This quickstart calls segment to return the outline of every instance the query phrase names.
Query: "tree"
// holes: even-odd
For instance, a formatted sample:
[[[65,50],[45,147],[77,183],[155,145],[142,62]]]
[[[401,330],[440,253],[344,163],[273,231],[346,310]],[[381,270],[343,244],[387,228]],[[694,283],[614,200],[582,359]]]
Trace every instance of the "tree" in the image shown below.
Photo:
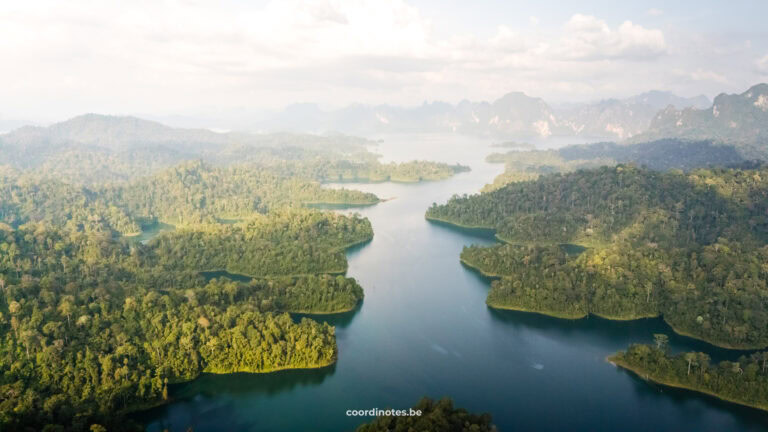
[[[654,334],[654,340],[656,348],[661,351],[666,351],[669,341],[669,337],[665,334]]]
[[[687,375],[690,375],[691,365],[694,364],[697,358],[697,354],[695,353],[687,353],[683,356],[688,363]]]

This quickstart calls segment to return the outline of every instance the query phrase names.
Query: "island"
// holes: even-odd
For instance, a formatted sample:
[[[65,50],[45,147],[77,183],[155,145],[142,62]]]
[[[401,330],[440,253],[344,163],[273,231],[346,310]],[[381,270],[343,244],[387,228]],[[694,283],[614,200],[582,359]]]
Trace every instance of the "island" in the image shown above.
[[[3,396],[0,422],[4,429],[44,429],[45,424],[58,424],[73,429],[87,428],[90,423],[111,427],[122,421],[121,414],[169,400],[168,384],[190,380],[202,373],[269,372],[285,369],[326,367],[337,360],[334,327],[306,318],[296,322],[285,312],[334,313],[353,309],[364,295],[357,281],[339,274],[347,267],[343,248],[372,238],[370,223],[361,217],[298,209],[258,215],[233,225],[201,225],[164,233],[143,245],[98,231],[71,231],[41,223],[28,223],[14,230],[6,225],[0,232],[0,324],[7,335],[0,344],[0,364],[5,365],[0,386]],[[225,267],[255,276],[247,283],[222,278],[206,279],[200,272]]]
[[[435,401],[429,398],[422,398],[411,410],[418,411],[421,415],[409,416],[391,416],[383,415],[370,422],[359,426],[355,432],[421,431],[460,432],[470,431],[475,432],[492,432],[498,430],[491,422],[491,414],[473,414],[462,408],[455,408],[452,399],[445,398]]]
[[[676,332],[728,348],[757,349],[768,346],[768,258],[768,168],[719,168],[662,172],[622,164],[615,166],[540,176],[537,180],[510,184],[495,191],[469,196],[455,196],[443,205],[434,204],[426,213],[427,219],[494,230],[502,244],[489,247],[465,246],[460,261],[493,278],[487,300],[489,307],[527,311],[574,319],[591,314],[618,320],[661,316]]]
[[[657,335],[657,345],[638,344],[630,346],[627,350],[608,357],[608,361],[635,374],[644,379],[666,386],[685,389],[701,393],[734,403],[768,411],[768,352],[757,352],[741,357],[736,361],[723,361],[718,364],[712,364],[708,354],[701,352],[688,352],[671,355],[666,351],[664,335]]]

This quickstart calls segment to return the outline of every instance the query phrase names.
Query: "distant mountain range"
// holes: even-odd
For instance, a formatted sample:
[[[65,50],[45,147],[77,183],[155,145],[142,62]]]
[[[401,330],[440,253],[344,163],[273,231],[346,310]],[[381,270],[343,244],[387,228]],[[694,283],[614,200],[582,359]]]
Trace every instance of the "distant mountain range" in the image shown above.
[[[261,134],[228,132],[220,133],[205,129],[191,129],[173,128],[156,122],[128,116],[113,116],[86,114],[47,127],[27,126],[0,135],[0,166],[6,165],[14,169],[23,170],[39,168],[44,172],[55,173],[65,180],[81,183],[90,183],[96,181],[120,181],[147,175],[185,160],[200,159],[219,164],[257,161],[261,162],[330,154],[357,155],[370,158],[375,156],[366,151],[366,146],[373,143],[362,138],[339,135],[316,135],[283,133]],[[85,172],[83,166],[90,167]]]
[[[704,95],[685,99],[668,92],[652,91],[626,99],[613,99],[554,108],[541,99],[528,96],[520,92],[511,92],[492,102],[473,102],[465,100],[455,105],[442,102],[425,103],[419,107],[407,108],[384,105],[375,106],[355,105],[333,111],[325,111],[313,104],[292,105],[281,112],[266,118],[258,124],[262,129],[306,131],[334,130],[355,134],[451,132],[499,138],[545,138],[551,136],[574,136],[618,140],[625,139],[646,131],[655,115],[662,109],[672,106],[680,109],[691,108],[705,108],[711,103]]]
[[[166,152],[174,159],[227,149],[233,155],[240,146],[323,145],[349,143],[355,139],[339,135],[323,139],[301,133],[332,131],[361,136],[395,133],[457,133],[485,137],[501,141],[535,141],[548,137],[579,137],[585,139],[634,143],[670,138],[733,143],[745,157],[757,157],[758,152],[750,152],[751,147],[766,155],[768,148],[768,84],[759,84],[740,94],[720,94],[712,103],[704,96],[684,98],[668,92],[652,91],[628,98],[564,106],[551,106],[543,100],[517,92],[509,93],[492,102],[463,101],[455,105],[442,102],[427,103],[414,107],[352,105],[338,110],[326,111],[313,104],[292,105],[278,113],[260,116],[248,125],[250,129],[295,132],[262,134],[233,132],[221,133],[206,129],[181,129],[134,117],[88,114],[46,127],[26,126],[0,136],[0,165],[7,152],[23,152],[26,160],[44,159],[46,154],[68,148],[96,147],[110,151],[150,149],[155,152]]]
[[[758,153],[749,154],[749,150],[762,151],[763,155],[768,148],[768,84],[757,84],[741,94],[721,94],[716,97],[711,105],[703,109],[689,108],[679,109],[668,107],[654,116],[647,131],[634,137],[632,142],[638,142],[661,138],[709,139],[738,146],[749,156],[758,156]]]

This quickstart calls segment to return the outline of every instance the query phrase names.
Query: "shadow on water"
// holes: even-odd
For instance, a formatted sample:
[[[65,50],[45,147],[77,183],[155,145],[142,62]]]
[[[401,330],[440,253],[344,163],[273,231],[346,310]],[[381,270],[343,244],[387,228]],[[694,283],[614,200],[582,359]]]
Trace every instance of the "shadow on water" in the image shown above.
[[[700,402],[705,408],[732,412],[736,414],[733,419],[741,426],[739,430],[752,430],[759,427],[768,430],[768,412],[753,408],[733,403],[705,394],[689,390],[661,385],[644,379],[632,372],[616,366],[616,373],[628,377],[632,384],[632,389],[637,399],[652,402],[659,398],[668,399],[677,409],[684,410],[694,401]]]
[[[560,247],[567,255],[574,256],[579,255],[588,249],[584,246],[575,244],[564,243],[559,245]]]
[[[353,320],[353,319],[361,309],[364,300],[359,302],[359,303],[353,310],[346,312],[334,314],[318,314],[296,313],[291,314],[292,319],[296,322],[300,322],[302,318],[308,318],[318,322],[325,323],[338,328],[345,328],[349,326]]]
[[[184,416],[175,416],[169,405],[160,406],[136,414],[134,419],[140,421],[150,418],[163,418],[163,420],[153,425],[148,431],[185,431],[193,424],[196,429],[209,430],[221,430],[223,424],[226,430],[252,430],[253,422],[237,422],[235,413],[241,408],[236,404],[239,397],[251,397],[255,394],[269,397],[292,392],[300,388],[318,386],[335,373],[336,363],[323,368],[312,369],[288,370],[263,374],[258,373],[204,374],[191,382],[169,386],[173,405],[194,405],[197,409],[186,411]]]
[[[349,247],[344,250],[347,260],[348,261],[354,255],[358,253],[367,246],[374,240],[370,239],[359,243],[357,243]]]
[[[249,276],[238,274],[230,273],[221,269],[220,271],[216,271],[200,272],[200,273],[206,280],[208,282],[214,279],[218,279],[225,278],[238,282],[249,283],[253,278]]]
[[[273,395],[300,387],[319,385],[327,378],[335,373],[336,363],[323,368],[288,370],[268,373],[203,374],[195,380],[189,383],[180,384],[171,388],[171,393],[176,400],[182,400],[200,395],[204,397],[211,397],[223,393],[227,393],[232,395],[258,392],[268,395]]]
[[[533,330],[550,338],[562,341],[577,341],[581,344],[599,347],[607,353],[623,350],[632,343],[654,343],[654,334],[662,333],[669,336],[669,347],[671,352],[699,351],[708,353],[714,362],[725,360],[733,361],[745,354],[749,355],[752,351],[731,350],[714,346],[704,341],[676,334],[662,318],[645,318],[627,321],[615,321],[592,315],[581,319],[574,320],[557,318],[537,313],[497,309],[488,307],[488,312],[493,319],[506,325],[517,331],[528,331]]]
[[[493,241],[497,240],[495,236],[496,232],[494,229],[484,228],[477,228],[463,227],[439,220],[427,219],[427,220],[432,226],[449,231],[484,240],[489,241],[489,240]]]
[[[462,261],[460,261],[461,266],[480,281],[488,285],[488,288],[490,288],[490,284],[495,280],[502,279],[498,276],[490,276],[486,275],[476,268],[472,266],[468,265]]]

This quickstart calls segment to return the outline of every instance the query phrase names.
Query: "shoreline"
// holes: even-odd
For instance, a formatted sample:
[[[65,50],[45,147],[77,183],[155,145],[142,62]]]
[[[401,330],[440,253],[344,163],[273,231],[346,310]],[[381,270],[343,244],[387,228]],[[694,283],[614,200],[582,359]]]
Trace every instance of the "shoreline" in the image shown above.
[[[520,307],[510,306],[504,306],[497,304],[485,302],[488,306],[496,309],[517,311],[531,313],[535,313],[556,318],[574,320],[588,317],[590,314],[607,320],[616,321],[623,321],[627,322],[642,319],[646,319],[661,318],[664,322],[675,334],[707,343],[715,347],[720,348],[738,351],[747,351],[765,349],[768,345],[735,345],[709,339],[695,335],[684,330],[679,329],[667,320],[663,313],[652,315],[626,316],[611,316],[593,312],[589,312],[582,316],[578,317],[571,315],[542,311],[531,310]],[[492,273],[488,273],[477,266],[460,257],[460,262],[483,276],[488,278],[499,279],[505,276]],[[493,230],[489,228],[465,226],[442,219],[429,216],[424,216],[428,220],[432,220],[461,228],[478,229],[486,229]],[[495,234],[495,238],[503,243],[514,244],[502,238]],[[576,244],[586,248],[594,247],[593,245]]]
[[[573,315],[554,313],[556,312],[547,312],[528,309],[521,307],[504,305],[504,306],[486,301],[486,305],[492,309],[501,310],[507,310],[528,313],[542,315],[554,318],[560,319],[564,319],[572,321],[583,319],[590,315],[587,313],[580,315],[573,314]]]
[[[341,314],[351,312],[355,310],[361,303],[363,299],[362,298],[356,302],[352,307],[345,309],[336,310],[327,312],[309,311],[301,311],[287,310],[282,312],[291,314],[310,315],[314,315],[323,316]]]
[[[725,396],[721,395],[709,390],[697,388],[693,386],[677,382],[673,382],[654,377],[647,373],[639,367],[630,365],[623,361],[616,358],[616,354],[606,357],[606,361],[633,374],[642,379],[660,385],[680,389],[705,395],[725,402],[748,407],[764,411],[768,411],[768,405],[763,405],[751,403],[745,401],[741,401]]]
[[[483,226],[475,226],[465,225],[447,220],[445,219],[425,214],[425,219],[429,221],[443,223],[449,225],[455,226],[461,228],[477,230],[485,230],[492,231],[496,237],[496,229],[491,227]]]
[[[190,383],[200,378],[203,374],[220,375],[224,375],[240,373],[255,374],[267,374],[292,370],[313,370],[326,368],[332,366],[338,362],[338,352],[331,362],[314,366],[299,367],[289,366],[282,367],[258,371],[246,370],[238,370],[222,372],[217,372],[204,369],[199,374],[192,378],[184,380],[169,380],[169,384],[176,385],[181,385]],[[163,406],[175,402],[174,398],[170,397],[166,400],[161,400],[138,404],[134,406],[125,408],[117,412],[121,415],[128,416]]]

